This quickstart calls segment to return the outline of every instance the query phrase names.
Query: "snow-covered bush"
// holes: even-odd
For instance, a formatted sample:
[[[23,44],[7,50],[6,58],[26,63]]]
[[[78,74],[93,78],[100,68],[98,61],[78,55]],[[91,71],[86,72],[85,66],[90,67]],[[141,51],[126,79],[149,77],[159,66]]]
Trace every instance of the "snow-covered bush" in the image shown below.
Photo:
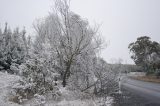
[[[35,94],[34,96],[36,99],[36,103],[37,101],[38,105],[45,104],[46,100],[45,102],[45,97],[43,95]]]
[[[34,97],[35,94],[43,95],[50,91],[53,91],[55,89],[54,84],[54,78],[56,74],[50,70],[49,70],[47,62],[48,61],[43,58],[39,58],[35,57],[31,59],[29,59],[19,67],[21,71],[20,74],[22,76],[22,80],[17,83],[13,88],[14,90],[15,88],[16,97],[17,95],[20,101],[22,100],[20,99],[29,99],[33,97]]]
[[[119,71],[119,69],[117,69],[121,67],[115,67],[114,67],[110,65],[109,65],[103,60],[101,58],[97,64],[96,70],[95,74],[97,78],[96,88],[95,89],[95,93],[100,96],[110,95],[111,94],[115,92],[116,92],[116,91],[118,88],[118,75],[117,71]]]
[[[118,77],[121,67],[120,69],[120,65],[114,66],[111,65],[106,63],[104,60],[93,55],[86,55],[84,56],[79,58],[71,69],[71,74],[73,69],[74,71],[74,72],[68,80],[68,88],[75,93],[75,98],[82,99],[82,100],[89,99],[102,98],[104,103],[105,101],[105,98],[110,97],[112,93],[116,92],[118,89]]]
[[[21,80],[18,82],[12,87],[14,90],[12,93],[14,100],[13,98],[13,102],[20,103],[21,103],[26,99],[32,98],[34,94],[35,83],[34,85],[34,83],[30,83],[23,80]]]

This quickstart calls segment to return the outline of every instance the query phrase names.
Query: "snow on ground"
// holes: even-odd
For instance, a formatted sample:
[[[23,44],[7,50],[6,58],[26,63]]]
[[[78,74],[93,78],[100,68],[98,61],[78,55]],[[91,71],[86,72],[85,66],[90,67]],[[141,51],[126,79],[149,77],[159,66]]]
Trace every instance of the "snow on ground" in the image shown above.
[[[65,90],[67,89],[62,87],[59,89],[59,93],[60,91],[62,95],[61,100],[57,101],[53,100],[45,101],[45,104],[43,105],[37,105],[35,102],[35,98],[32,99],[23,104],[20,105],[12,102],[10,100],[9,102],[10,93],[12,89],[12,87],[16,81],[17,82],[19,79],[20,81],[20,77],[16,75],[11,75],[7,73],[4,73],[0,72],[0,106],[100,106],[102,102],[98,102],[102,100],[98,99],[100,100],[97,99],[93,100],[90,99],[90,100],[87,99],[81,100],[77,98],[75,97],[77,97],[74,93],[74,92],[67,90]],[[112,106],[110,105],[113,100],[112,98],[108,98],[107,103],[110,103],[106,106]]]
[[[97,106],[94,101],[88,100],[84,101],[78,100],[68,101],[64,100],[60,102],[54,105],[57,106]],[[45,106],[53,106],[53,103],[49,103]]]
[[[92,99],[88,100],[78,100],[80,99],[75,100],[71,100],[69,101],[65,100],[65,99],[57,103],[52,102],[48,102],[45,106],[107,106],[111,106],[111,105],[113,101],[113,99],[112,98],[108,98],[108,100],[106,100],[105,105],[104,104],[104,102],[99,102],[102,101],[97,99],[95,100],[90,100]]]
[[[7,73],[4,73],[0,72],[0,106],[20,106],[17,104],[13,103],[9,101],[9,96],[12,89],[12,87],[15,81],[16,83],[20,78],[20,77],[15,75],[11,75]]]
[[[27,106],[102,106],[104,103],[104,101],[103,100],[99,98],[100,99],[96,98],[95,100],[95,97],[93,101],[93,99],[84,99],[82,100],[78,98],[78,97],[74,91],[67,90],[66,88],[61,87],[59,88],[59,92],[61,92],[62,96],[61,94],[60,100],[57,101],[53,99],[48,100],[47,97],[45,103],[42,105],[39,104],[39,105],[38,104],[35,98],[32,99],[28,101],[24,104],[22,105]],[[113,102],[113,98],[109,97],[106,100],[105,104],[107,104],[104,106],[111,106],[112,102]]]
[[[147,74],[144,72],[131,72],[127,75],[130,76],[145,76]]]

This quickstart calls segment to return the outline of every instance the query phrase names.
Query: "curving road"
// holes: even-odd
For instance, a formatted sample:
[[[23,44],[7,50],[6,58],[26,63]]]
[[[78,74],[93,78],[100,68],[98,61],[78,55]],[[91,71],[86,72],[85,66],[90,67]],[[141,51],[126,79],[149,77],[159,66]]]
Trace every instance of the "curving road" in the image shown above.
[[[127,77],[124,77],[121,82],[121,85],[126,89],[134,94],[138,95],[146,99],[147,100],[149,100],[145,102],[148,102],[155,103],[159,104],[158,106],[160,106],[160,89],[160,84],[156,83],[146,82],[137,80],[131,79]]]

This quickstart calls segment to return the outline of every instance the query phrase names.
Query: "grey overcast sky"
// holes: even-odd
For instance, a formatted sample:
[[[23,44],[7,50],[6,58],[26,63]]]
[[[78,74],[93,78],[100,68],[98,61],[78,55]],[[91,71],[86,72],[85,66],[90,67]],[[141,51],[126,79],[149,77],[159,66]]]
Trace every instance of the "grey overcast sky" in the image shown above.
[[[102,51],[101,55],[107,62],[111,62],[111,60],[120,58],[124,60],[124,62],[130,63],[134,63],[130,58],[130,56],[128,48],[127,48],[129,43],[135,41],[137,37],[142,36],[150,36],[152,40],[158,41],[159,43],[160,39],[160,0],[71,0],[71,10],[76,13],[80,15],[83,18],[88,19],[88,20],[92,26],[96,23],[101,24],[100,31],[102,35],[106,42],[108,42],[108,46]],[[51,7],[53,4],[53,0],[0,0],[0,27],[4,28],[4,23],[7,22],[11,28],[17,27],[17,26],[21,28],[21,30],[24,25],[26,27],[27,31],[31,34],[33,30],[32,27],[32,23],[33,23],[35,19],[42,18],[48,15],[49,12],[51,12]]]

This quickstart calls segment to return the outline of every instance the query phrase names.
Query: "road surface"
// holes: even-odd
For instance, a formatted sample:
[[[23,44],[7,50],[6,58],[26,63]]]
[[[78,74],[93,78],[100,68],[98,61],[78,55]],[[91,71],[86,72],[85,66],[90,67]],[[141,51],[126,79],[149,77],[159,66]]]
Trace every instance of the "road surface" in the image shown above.
[[[121,85],[127,90],[133,93],[134,94],[135,94],[144,98],[148,101],[145,102],[155,103],[159,104],[159,106],[160,106],[160,88],[160,84],[156,83],[146,82],[137,80],[131,79],[127,77],[124,77],[122,80],[122,81]]]

